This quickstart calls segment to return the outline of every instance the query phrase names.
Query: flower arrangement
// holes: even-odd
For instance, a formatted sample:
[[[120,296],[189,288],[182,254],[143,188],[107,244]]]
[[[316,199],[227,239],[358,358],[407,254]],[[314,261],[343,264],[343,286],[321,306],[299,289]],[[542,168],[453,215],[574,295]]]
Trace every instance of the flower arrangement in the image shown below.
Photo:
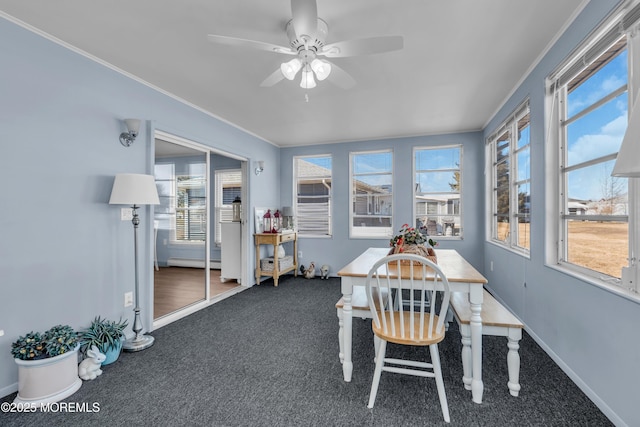
[[[434,249],[438,244],[436,241],[423,234],[420,230],[407,224],[403,224],[398,235],[393,236],[390,241],[391,250],[390,250],[389,254],[405,253],[423,256],[436,263],[437,259]],[[430,247],[425,246],[424,243],[427,243]]]
[[[58,325],[41,334],[32,331],[24,336],[20,336],[17,341],[12,344],[11,354],[14,358],[24,360],[32,360],[43,359],[57,356],[68,352],[74,350],[78,343],[78,337],[75,331],[69,325]]]
[[[390,241],[390,246],[396,248],[401,248],[405,245],[423,245],[426,241],[431,247],[435,247],[439,244],[436,241],[422,234],[420,230],[414,227],[411,227],[407,224],[403,224],[402,228],[399,231],[400,234],[394,236]],[[403,252],[403,250],[399,250],[398,252]]]

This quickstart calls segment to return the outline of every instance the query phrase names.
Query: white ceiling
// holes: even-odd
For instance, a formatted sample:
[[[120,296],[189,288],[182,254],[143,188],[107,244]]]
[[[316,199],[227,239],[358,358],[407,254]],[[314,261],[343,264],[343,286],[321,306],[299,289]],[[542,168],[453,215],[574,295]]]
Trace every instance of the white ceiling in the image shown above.
[[[331,59],[357,81],[356,87],[344,91],[326,80],[307,91],[299,87],[299,77],[293,81],[284,80],[270,88],[259,87],[260,83],[290,56],[238,47],[217,45],[207,41],[207,34],[218,34],[288,46],[284,26],[291,17],[290,2],[286,0],[172,0],[112,0],[99,2],[83,0],[0,0],[0,15],[34,28],[91,55],[207,112],[278,146],[290,146],[481,130],[549,46],[588,0],[348,0],[317,0],[318,16],[328,22],[329,32],[326,43],[352,39],[389,35],[404,36],[404,50],[376,55]]]

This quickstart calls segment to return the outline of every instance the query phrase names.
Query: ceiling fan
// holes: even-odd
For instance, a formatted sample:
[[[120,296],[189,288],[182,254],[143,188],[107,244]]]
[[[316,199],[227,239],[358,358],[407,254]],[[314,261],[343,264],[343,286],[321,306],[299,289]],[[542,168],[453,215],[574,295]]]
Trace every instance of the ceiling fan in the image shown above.
[[[347,89],[355,85],[355,80],[345,71],[333,63],[323,58],[335,58],[374,54],[403,49],[403,36],[384,36],[350,40],[324,44],[328,34],[328,24],[317,16],[317,5],[316,0],[291,0],[292,19],[286,24],[286,33],[290,43],[289,47],[281,46],[263,42],[219,35],[208,34],[208,40],[214,43],[252,48],[296,57],[284,63],[261,83],[261,87],[270,87],[284,79],[292,80],[302,70],[300,87],[308,89],[316,86],[315,78],[320,81],[327,79],[342,88]]]

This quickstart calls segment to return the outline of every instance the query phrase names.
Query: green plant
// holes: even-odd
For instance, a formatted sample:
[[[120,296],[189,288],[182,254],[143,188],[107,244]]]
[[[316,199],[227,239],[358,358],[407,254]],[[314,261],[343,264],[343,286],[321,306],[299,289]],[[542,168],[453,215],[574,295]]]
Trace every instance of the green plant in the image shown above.
[[[78,342],[78,337],[76,332],[68,325],[56,325],[43,334],[43,340],[45,343],[45,351],[50,358],[67,352],[74,349]]]
[[[56,325],[42,334],[32,331],[24,336],[20,336],[12,345],[11,353],[14,358],[25,360],[34,360],[54,357],[71,351],[77,346],[78,340],[77,334],[69,325]]]
[[[128,324],[127,320],[111,321],[97,316],[86,330],[82,332],[80,336],[81,344],[81,351],[86,355],[86,351],[94,345],[103,353],[118,347],[118,343],[124,336],[124,330]]]
[[[15,358],[25,360],[35,359],[42,355],[44,348],[40,334],[32,331],[24,336],[20,336],[12,345],[11,355]]]
[[[407,224],[403,224],[403,225],[399,231],[399,234],[394,236],[390,241],[390,246],[396,248],[401,248],[405,245],[420,245],[426,242],[431,246],[434,247],[438,245],[436,241],[426,236],[417,228],[411,227]],[[402,250],[398,251],[402,253]]]

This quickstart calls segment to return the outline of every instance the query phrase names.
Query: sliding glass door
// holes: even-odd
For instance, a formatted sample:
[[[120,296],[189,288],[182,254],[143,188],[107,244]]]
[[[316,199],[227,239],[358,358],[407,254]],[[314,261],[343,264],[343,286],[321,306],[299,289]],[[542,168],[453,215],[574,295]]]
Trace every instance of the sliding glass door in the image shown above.
[[[155,175],[161,205],[155,209],[156,241],[156,251],[154,283],[154,320],[206,300],[208,287],[207,238],[209,195],[209,159],[208,152],[156,138],[155,167]]]

